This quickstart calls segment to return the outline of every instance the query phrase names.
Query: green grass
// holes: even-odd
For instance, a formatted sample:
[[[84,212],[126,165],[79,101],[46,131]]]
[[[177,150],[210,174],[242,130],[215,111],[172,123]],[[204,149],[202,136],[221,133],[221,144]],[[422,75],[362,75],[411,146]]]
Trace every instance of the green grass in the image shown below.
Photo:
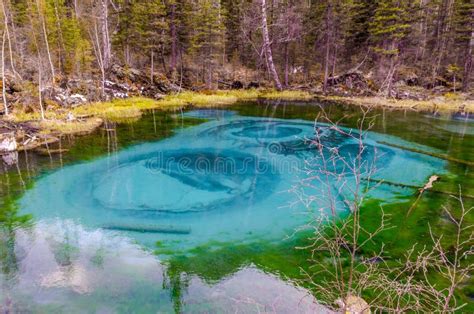
[[[386,107],[388,108],[419,111],[459,112],[457,111],[474,112],[474,101],[457,97],[448,94],[443,97],[426,100],[419,100],[405,99],[399,100],[390,98],[376,97],[372,96],[370,97],[346,97],[334,96],[322,97],[322,99],[335,102],[361,106],[378,107]]]
[[[39,126],[45,125],[47,130],[51,124],[54,124],[56,130],[70,132],[75,128],[72,124],[60,123],[57,121],[64,120],[70,111],[75,117],[94,116],[117,122],[123,122],[129,119],[136,119],[141,117],[143,111],[152,109],[167,110],[178,110],[187,106],[202,107],[211,107],[216,106],[231,105],[241,100],[255,100],[259,99],[286,100],[300,100],[304,101],[311,100],[313,97],[310,93],[302,91],[288,91],[260,90],[252,89],[254,90],[205,91],[200,93],[187,91],[178,94],[168,95],[162,99],[158,100],[142,97],[135,97],[124,99],[117,99],[112,101],[91,103],[68,110],[63,108],[56,108],[46,111],[45,116],[47,120],[53,120],[57,122],[53,123],[43,123]],[[39,112],[26,113],[19,111],[13,113],[10,119],[16,122],[31,121],[36,121],[42,119]]]

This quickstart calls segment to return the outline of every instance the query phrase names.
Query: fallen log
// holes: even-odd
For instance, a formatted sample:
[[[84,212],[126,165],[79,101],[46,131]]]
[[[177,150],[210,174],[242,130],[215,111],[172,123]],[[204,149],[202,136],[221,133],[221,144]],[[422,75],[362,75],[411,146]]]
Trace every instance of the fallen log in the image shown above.
[[[366,178],[362,178],[360,179],[365,181],[372,182],[373,182],[377,184],[384,184],[398,187],[414,189],[418,189],[419,190],[423,188],[424,187],[413,185],[396,182],[389,181],[382,179]],[[458,194],[452,192],[435,189],[430,189],[430,193],[435,193],[453,196],[454,196]],[[466,198],[474,199],[474,195],[470,195],[464,194],[463,197]]]
[[[172,234],[176,234],[185,235],[191,233],[191,229],[186,227],[169,226],[157,225],[146,225],[148,224],[143,225],[137,224],[139,225],[127,224],[109,224],[101,226],[103,229],[119,231],[135,232],[140,233],[153,233]]]
[[[396,148],[405,150],[413,152],[430,156],[450,161],[461,164],[464,164],[470,166],[474,166],[474,162],[455,158],[448,155],[433,152],[429,152],[414,148],[407,147],[383,141],[376,141],[380,144],[390,146]]]

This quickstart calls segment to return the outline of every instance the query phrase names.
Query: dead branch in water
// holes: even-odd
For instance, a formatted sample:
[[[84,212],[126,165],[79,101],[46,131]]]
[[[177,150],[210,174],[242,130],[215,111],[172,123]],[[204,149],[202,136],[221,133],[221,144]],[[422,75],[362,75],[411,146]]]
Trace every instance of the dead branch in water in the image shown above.
[[[432,189],[433,187],[434,182],[438,181],[440,176],[434,175],[430,177],[428,181],[419,191],[418,197],[409,209],[406,216],[408,217],[413,209],[415,208],[418,202],[421,198],[423,194],[426,190]]]

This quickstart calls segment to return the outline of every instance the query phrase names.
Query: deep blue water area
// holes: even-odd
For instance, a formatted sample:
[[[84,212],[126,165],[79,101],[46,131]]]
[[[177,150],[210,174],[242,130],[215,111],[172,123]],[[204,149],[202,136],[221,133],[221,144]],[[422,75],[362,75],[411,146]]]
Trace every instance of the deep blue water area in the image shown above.
[[[312,176],[315,168],[321,167],[322,160],[317,145],[324,145],[323,157],[329,161],[335,148],[341,158],[327,165],[330,171],[346,174],[348,187],[352,184],[351,171],[345,170],[358,154],[360,137],[357,131],[346,129],[337,130],[328,125],[299,120],[243,117],[227,110],[186,112],[187,117],[207,118],[208,122],[184,129],[168,139],[132,146],[113,155],[88,162],[68,166],[43,176],[24,195],[19,202],[21,210],[43,220],[67,219],[92,229],[99,228],[124,234],[151,248],[158,240],[172,250],[183,251],[210,242],[245,242],[262,239],[278,241],[315,217],[313,212],[326,206],[324,197],[305,205],[297,202],[297,195],[319,194],[326,190],[316,180],[305,186],[300,184]],[[431,174],[443,172],[444,162],[436,158],[391,147],[377,142],[378,134],[367,133],[364,137],[361,175],[369,176],[369,169],[378,168],[375,177],[395,183],[378,189],[372,196],[388,200],[412,192],[402,188],[402,184],[418,186],[423,184]],[[331,178],[331,190],[339,189],[341,184],[337,178]],[[341,200],[337,209],[341,214],[347,210]],[[411,145],[399,139],[390,139],[397,144]]]

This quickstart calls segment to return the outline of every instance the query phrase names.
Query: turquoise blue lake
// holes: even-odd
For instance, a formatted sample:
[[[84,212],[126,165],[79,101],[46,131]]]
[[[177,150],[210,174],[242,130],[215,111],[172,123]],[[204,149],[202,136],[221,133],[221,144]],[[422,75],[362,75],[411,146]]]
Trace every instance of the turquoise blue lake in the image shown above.
[[[149,112],[140,120],[127,123],[108,123],[100,130],[85,137],[66,137],[48,153],[30,152],[18,154],[16,163],[4,161],[0,194],[0,309],[10,309],[14,312],[56,313],[181,313],[256,313],[260,312],[293,313],[330,312],[317,301],[310,288],[298,283],[300,269],[308,266],[308,253],[294,248],[305,242],[315,220],[333,215],[344,217],[350,213],[347,201],[358,184],[374,188],[367,196],[367,202],[377,201],[377,206],[400,206],[406,228],[399,237],[413,237],[413,242],[427,239],[419,224],[429,221],[436,227],[437,216],[431,210],[447,203],[448,195],[464,182],[466,194],[473,194],[472,175],[469,165],[473,158],[472,121],[417,113],[375,111],[373,130],[360,132],[356,127],[361,112],[341,106],[329,107],[328,116],[342,122],[338,127],[314,120],[320,110],[313,104],[240,104],[223,109],[191,110],[171,113]],[[420,202],[420,208],[410,220],[404,218],[409,205],[415,200],[419,190],[432,175],[442,176],[438,191],[427,192]],[[325,169],[332,174],[322,178],[321,169]]]

